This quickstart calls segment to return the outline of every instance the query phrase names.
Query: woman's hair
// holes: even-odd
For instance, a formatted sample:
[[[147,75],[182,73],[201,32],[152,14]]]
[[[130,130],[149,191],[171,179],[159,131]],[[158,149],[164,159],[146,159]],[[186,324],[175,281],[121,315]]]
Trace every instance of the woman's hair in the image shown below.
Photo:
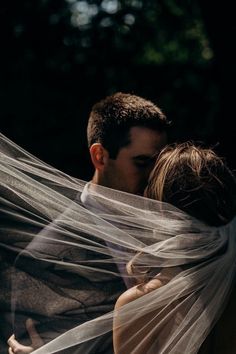
[[[159,155],[154,168],[150,176],[149,182],[145,192],[146,197],[170,203],[175,206],[209,225],[216,226],[220,226],[229,222],[236,214],[236,181],[235,177],[220,157],[215,154],[213,150],[197,146],[190,142],[168,146]]]

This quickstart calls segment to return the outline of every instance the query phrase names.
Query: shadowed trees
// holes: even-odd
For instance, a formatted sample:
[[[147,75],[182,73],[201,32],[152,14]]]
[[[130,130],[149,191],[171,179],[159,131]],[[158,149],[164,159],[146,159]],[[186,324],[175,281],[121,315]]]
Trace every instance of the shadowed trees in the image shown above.
[[[1,5],[1,17],[4,36],[2,41],[1,76],[0,88],[2,100],[1,111],[3,132],[18,143],[49,163],[81,178],[90,178],[89,160],[86,143],[86,126],[88,114],[92,104],[101,98],[116,91],[132,92],[151,99],[159,105],[173,122],[172,140],[194,139],[203,140],[214,144],[220,142],[219,151],[228,157],[232,165],[233,159],[229,143],[233,138],[235,131],[228,127],[233,124],[231,119],[233,92],[229,87],[234,77],[234,69],[232,57],[234,42],[230,7],[224,6],[223,15],[226,25],[217,28],[221,8],[203,1],[145,0],[104,0],[100,1],[52,0],[19,1],[15,0]],[[228,123],[222,128],[221,121]]]

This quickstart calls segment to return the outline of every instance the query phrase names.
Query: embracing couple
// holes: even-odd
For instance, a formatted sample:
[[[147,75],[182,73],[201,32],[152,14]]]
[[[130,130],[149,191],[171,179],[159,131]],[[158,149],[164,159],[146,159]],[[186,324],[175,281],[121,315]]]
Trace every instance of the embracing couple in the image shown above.
[[[80,197],[82,205],[93,212],[96,207],[106,221],[109,212],[102,207],[97,207],[96,201],[88,195],[91,185],[104,187],[123,192],[129,205],[129,197],[127,193],[143,197],[137,197],[137,202],[149,199],[162,202],[161,206],[150,202],[147,218],[153,218],[153,226],[145,220],[138,225],[137,219],[131,219],[132,210],[118,217],[120,205],[125,210],[126,205],[115,198],[111,206],[113,210],[113,227],[126,232],[129,226],[132,230],[129,235],[138,229],[144,232],[140,238],[145,246],[142,250],[140,244],[134,250],[131,258],[123,258],[125,239],[121,243],[104,238],[104,254],[114,254],[113,261],[116,270],[110,271],[119,275],[119,282],[114,278],[107,293],[107,297],[101,299],[101,312],[96,312],[96,318],[106,313],[108,304],[115,309],[112,320],[113,330],[113,349],[92,349],[82,353],[112,352],[116,354],[177,353],[205,353],[224,354],[235,353],[236,349],[230,315],[236,310],[233,299],[235,292],[235,262],[231,253],[236,249],[235,243],[231,242],[231,234],[236,234],[235,222],[236,208],[236,184],[235,177],[222,160],[211,150],[188,142],[167,146],[169,122],[160,109],[150,101],[131,94],[117,93],[95,104],[89,117],[87,134],[91,158],[95,171],[91,182],[85,185]],[[28,318],[26,327],[32,343],[25,345],[19,343],[20,339],[12,335],[8,341],[9,353],[29,353],[42,346],[44,342],[36,330],[32,320]],[[212,287],[207,288],[207,283],[214,273],[217,280],[213,283],[223,287],[222,298],[217,303],[215,290],[211,297]],[[159,241],[155,243],[143,241],[145,233],[149,229]],[[77,302],[83,301],[86,314],[90,312],[91,298],[87,301],[78,297]],[[30,318],[34,318],[32,308],[27,309],[27,299],[23,310]],[[228,283],[224,286],[224,282],[229,268],[233,272]],[[68,353],[80,353],[79,349],[74,345]],[[92,318],[83,315],[80,325]],[[162,219],[155,214],[155,207],[159,209]],[[57,314],[58,318],[64,312],[63,305]],[[97,307],[95,286],[92,293]],[[209,315],[207,324],[206,317],[201,317],[203,312]],[[33,242],[28,248],[28,252],[34,248]],[[155,217],[159,217],[158,221],[155,228]],[[154,248],[161,245],[158,253]],[[99,288],[97,299],[102,295]],[[124,228],[124,219],[127,223]],[[62,353],[67,353],[66,348]],[[194,234],[198,235],[196,240]]]

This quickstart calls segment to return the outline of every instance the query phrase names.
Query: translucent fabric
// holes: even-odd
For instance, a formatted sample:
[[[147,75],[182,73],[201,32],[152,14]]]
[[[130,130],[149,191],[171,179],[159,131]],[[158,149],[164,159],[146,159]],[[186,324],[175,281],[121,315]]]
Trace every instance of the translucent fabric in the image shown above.
[[[29,317],[35,321],[37,331],[45,344],[36,350],[34,354],[57,353],[113,353],[112,332],[123,331],[122,344],[117,354],[130,353],[192,354],[197,352],[224,309],[234,283],[236,255],[236,218],[223,227],[210,227],[168,204],[94,185],[69,176],[37,159],[1,135],[0,140],[1,232],[0,236],[1,258],[1,283],[3,291],[1,296],[2,320],[4,327],[1,334],[3,339],[14,332],[18,340],[26,345],[30,343],[25,323]],[[165,277],[165,285],[146,294],[114,311],[115,300],[128,288],[154,278]],[[126,268],[128,263],[133,274],[128,274]]]

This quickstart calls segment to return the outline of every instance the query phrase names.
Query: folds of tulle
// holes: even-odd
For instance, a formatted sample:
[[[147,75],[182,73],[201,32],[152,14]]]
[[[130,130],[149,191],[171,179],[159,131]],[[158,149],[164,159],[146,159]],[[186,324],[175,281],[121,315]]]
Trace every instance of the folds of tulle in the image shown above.
[[[2,266],[1,271],[2,286],[5,294],[1,300],[7,330],[15,332],[17,339],[28,345],[29,340],[25,324],[27,317],[35,321],[37,330],[46,344],[34,353],[113,353],[112,334],[113,330],[123,331],[122,353],[147,353],[189,354],[196,353],[222,312],[228,299],[235,276],[235,240],[236,218],[227,225],[219,228],[210,227],[168,204],[94,185],[69,176],[53,168],[34,157],[1,135],[0,140],[0,186],[1,236],[0,241]],[[154,276],[164,269],[170,269],[168,282],[162,287],[145,294],[136,300],[125,305],[118,310],[114,310],[115,303],[120,294],[140,280],[145,282],[147,274]],[[133,275],[127,274],[126,265],[132,260]]]

